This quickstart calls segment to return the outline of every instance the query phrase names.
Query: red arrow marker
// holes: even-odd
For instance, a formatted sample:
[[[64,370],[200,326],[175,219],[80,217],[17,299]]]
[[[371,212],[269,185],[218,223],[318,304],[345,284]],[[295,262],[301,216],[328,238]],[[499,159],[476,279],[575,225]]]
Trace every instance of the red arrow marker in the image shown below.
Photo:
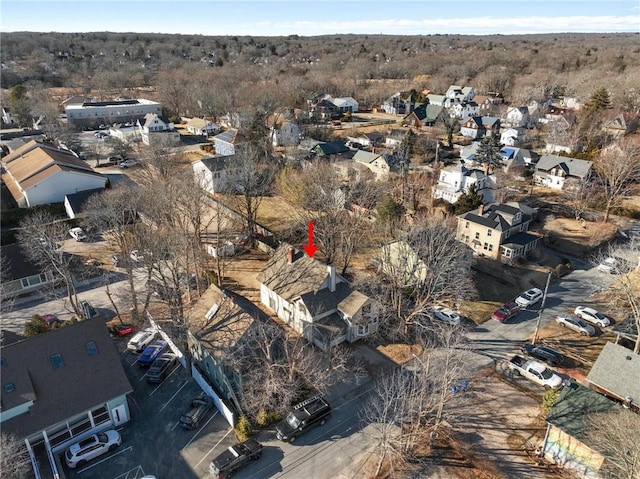
[[[313,221],[308,221],[308,245],[302,245],[303,250],[304,249],[308,256],[312,258],[316,252],[320,248],[313,244],[313,236],[314,228]]]

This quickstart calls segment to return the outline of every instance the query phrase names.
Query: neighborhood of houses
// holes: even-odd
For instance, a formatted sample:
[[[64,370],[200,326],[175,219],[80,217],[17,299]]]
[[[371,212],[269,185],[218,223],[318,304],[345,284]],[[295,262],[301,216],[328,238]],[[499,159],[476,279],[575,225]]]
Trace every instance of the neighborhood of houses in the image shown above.
[[[395,92],[375,108],[363,110],[355,98],[317,94],[308,99],[306,109],[278,114],[268,118],[268,141],[283,164],[306,168],[318,161],[330,165],[346,186],[351,181],[411,183],[405,178],[420,175],[430,176],[429,202],[445,209],[471,194],[480,198],[475,207],[455,216],[455,239],[467,249],[463,267],[469,271],[477,259],[505,267],[524,264],[541,251],[545,238],[533,225],[538,210],[523,198],[539,189],[562,195],[577,190],[595,175],[593,162],[578,154],[568,132],[573,114],[583,106],[574,98],[511,106],[498,94],[477,95],[473,86],[451,85],[444,94],[415,90]],[[160,335],[222,415],[234,427],[243,413],[240,393],[244,369],[255,365],[227,362],[252,329],[260,328],[256,310],[323,352],[342,344],[363,343],[375,338],[382,326],[381,304],[328,263],[285,241],[263,242],[260,234],[255,244],[269,255],[255,277],[258,285],[253,304],[216,285],[209,285],[185,312],[186,341],[172,341],[170,331]],[[69,450],[96,434],[123,426],[136,414],[129,398],[133,389],[111,335],[101,319],[88,319],[29,338],[3,337],[2,353],[1,429],[25,444],[35,477],[60,477],[63,452],[69,466]],[[159,102],[144,99],[118,98],[109,102],[76,95],[62,103],[65,121],[99,144],[106,138],[139,145],[137,151],[157,147],[177,149],[189,147],[194,182],[220,209],[237,218],[243,215],[224,205],[224,193],[235,187],[236,157],[249,142],[239,117],[232,112],[217,118],[166,118]],[[546,416],[546,434],[536,445],[540,458],[569,469],[579,477],[599,478],[609,452],[589,443],[585,416],[596,413],[640,414],[640,357],[620,342],[607,342],[582,380],[566,382]],[[114,187],[111,169],[95,167],[76,150],[49,141],[39,120],[27,131],[3,134],[2,191],[17,210],[61,203],[67,221],[81,222],[88,199]],[[43,270],[17,243],[2,244],[3,272],[1,292],[4,301],[17,301],[58,282],[55,271]],[[403,276],[406,287],[425,280],[430,270],[408,243],[399,240],[380,245],[376,252],[382,271]],[[434,138],[433,161],[417,164],[401,154],[409,134]],[[602,132],[614,139],[631,134],[638,118],[619,112],[602,122]],[[238,254],[234,241],[227,241],[228,248],[201,247],[214,259]],[[310,123],[335,136],[327,141],[313,139],[306,128]],[[524,185],[524,196],[516,198],[504,192],[514,181]],[[115,171],[135,178],[136,168]],[[11,113],[3,109],[3,122],[10,123]],[[343,205],[351,211],[359,211],[360,204]],[[407,218],[416,222],[416,211],[407,211]],[[451,125],[453,141],[447,141],[447,125]],[[145,167],[142,154],[136,161],[138,169]],[[366,210],[371,221],[376,222],[375,211]]]

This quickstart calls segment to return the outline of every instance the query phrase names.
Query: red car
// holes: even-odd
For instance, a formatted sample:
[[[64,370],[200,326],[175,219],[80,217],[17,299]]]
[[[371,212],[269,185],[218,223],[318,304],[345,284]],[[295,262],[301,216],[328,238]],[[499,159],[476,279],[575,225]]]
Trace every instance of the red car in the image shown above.
[[[503,323],[516,316],[520,311],[520,307],[514,302],[510,302],[505,304],[493,312],[491,318]]]
[[[134,326],[131,324],[121,324],[123,325],[118,325],[113,327],[112,329],[112,333],[120,337],[123,337],[133,333],[135,330]]]

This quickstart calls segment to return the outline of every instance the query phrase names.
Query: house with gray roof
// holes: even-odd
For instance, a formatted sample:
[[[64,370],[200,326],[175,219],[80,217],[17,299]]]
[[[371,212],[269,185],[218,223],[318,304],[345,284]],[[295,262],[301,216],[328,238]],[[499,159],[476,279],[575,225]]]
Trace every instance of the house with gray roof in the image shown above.
[[[550,154],[546,154],[541,157],[536,165],[534,176],[534,181],[538,184],[554,189],[563,190],[574,188],[578,186],[589,178],[592,170],[592,162],[585,160],[577,159]]]
[[[224,191],[229,185],[229,179],[233,171],[233,163],[234,155],[226,156],[207,157],[197,160],[192,163],[192,167],[196,181],[200,186],[204,190],[212,195],[215,195]]]
[[[56,282],[57,277],[53,271],[44,271],[26,255],[19,243],[1,245],[0,253],[2,260],[2,280],[0,283],[0,298],[4,299],[10,297],[16,296],[36,291],[46,286]]]
[[[398,115],[405,115],[411,113],[415,107],[419,102],[420,97],[419,93],[414,90],[409,90],[407,91],[397,92],[383,102],[382,107],[381,105],[382,110],[389,114]]]
[[[576,382],[572,382],[563,388],[554,404],[546,417],[547,429],[544,440],[540,449],[543,457],[561,467],[574,471],[582,477],[595,479],[601,477],[598,473],[605,461],[604,451],[599,450],[589,435],[590,428],[587,418],[592,417],[596,414],[632,414],[619,407],[615,402],[596,392]]]
[[[630,350],[618,344],[607,342],[590,371],[586,379],[590,386],[597,391],[625,404],[640,413],[640,355],[635,354]]]
[[[0,420],[3,433],[12,434],[26,443],[33,467],[40,470],[34,477],[58,477],[59,471],[54,456],[76,442],[98,432],[118,427],[131,419],[126,395],[133,391],[123,368],[121,360],[104,321],[97,319],[88,319],[71,325],[55,329],[34,337],[3,346],[0,352],[2,371],[2,379]]]
[[[420,128],[428,126],[432,126],[439,120],[446,116],[447,114],[443,106],[429,103],[423,103],[416,106],[414,110],[403,118],[403,123],[416,128]]]
[[[103,193],[104,189],[100,188],[95,189],[91,189],[65,195],[64,202],[65,210],[69,218],[74,219],[83,215],[85,208],[85,206],[90,198],[97,194]]]
[[[180,134],[169,120],[155,113],[147,113],[142,120],[137,121],[138,130],[143,143],[147,145],[177,145],[180,141]]]
[[[351,150],[345,144],[344,140],[336,140],[338,141],[326,142],[321,142],[312,147],[310,151],[318,157],[329,157],[341,155],[350,154]]]
[[[216,156],[229,156],[235,154],[235,150],[239,143],[240,138],[238,134],[238,130],[234,128],[230,128],[218,134],[214,138],[214,144]]]
[[[470,247],[476,255],[498,260],[507,263],[511,263],[533,251],[538,245],[539,237],[528,232],[532,217],[516,206],[510,204],[495,203],[487,205],[483,205],[476,209],[458,216],[457,223],[456,238]]]
[[[382,154],[373,153],[363,150],[359,150],[354,153],[353,160],[356,162],[366,166],[369,170],[375,174],[375,180],[383,180],[387,179],[390,173],[394,171],[393,164],[389,158]]]
[[[474,116],[467,119],[461,126],[460,133],[464,136],[473,139],[480,139],[486,136],[499,135],[500,131],[500,119],[496,117],[486,116]]]
[[[193,118],[187,122],[186,126],[187,132],[196,135],[208,136],[217,134],[220,130],[220,126],[212,121],[206,119],[200,118]]]
[[[289,245],[283,244],[275,252],[258,276],[260,284],[261,302],[299,334],[323,350],[345,341],[353,342],[366,337],[377,331],[379,320],[379,306],[375,300],[352,288],[342,276],[336,273],[335,265],[326,265]]]

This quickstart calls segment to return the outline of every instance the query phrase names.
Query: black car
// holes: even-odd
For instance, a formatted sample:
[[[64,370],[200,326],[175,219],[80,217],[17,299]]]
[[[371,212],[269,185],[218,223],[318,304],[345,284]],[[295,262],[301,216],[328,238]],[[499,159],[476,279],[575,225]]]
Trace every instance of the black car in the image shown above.
[[[166,353],[162,354],[154,360],[147,373],[146,378],[148,382],[157,384],[163,381],[164,379],[174,367],[177,361],[176,356],[172,353]]]
[[[530,344],[524,344],[521,348],[521,352],[536,359],[543,361],[553,366],[559,366],[563,364],[563,355],[556,351],[551,348],[544,346],[535,346],[529,343]]]
[[[262,451],[262,445],[253,438],[248,440],[231,446],[212,461],[210,468],[212,474],[215,479],[225,479],[231,477],[232,473],[244,466],[249,462],[260,458]]]
[[[278,440],[293,442],[299,434],[311,427],[317,425],[324,425],[326,421],[331,415],[331,406],[319,395],[310,398],[296,405],[290,413],[280,422],[276,426]]]
[[[206,394],[202,393],[196,398],[191,401],[189,408],[181,417],[179,421],[180,426],[187,429],[194,429],[198,427],[201,421],[207,414],[212,407],[213,404],[211,399]]]

